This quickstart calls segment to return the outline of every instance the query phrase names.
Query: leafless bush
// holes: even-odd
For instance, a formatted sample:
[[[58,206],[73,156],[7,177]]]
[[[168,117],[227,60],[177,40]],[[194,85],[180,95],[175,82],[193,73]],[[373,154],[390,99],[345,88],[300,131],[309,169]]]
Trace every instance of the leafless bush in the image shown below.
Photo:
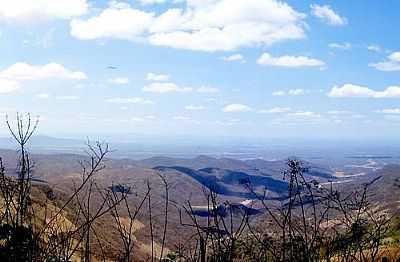
[[[283,174],[285,179],[288,183],[287,199],[278,205],[266,200],[266,194],[262,195],[254,191],[250,185],[247,186],[264,210],[264,216],[256,224],[249,219],[249,214],[245,212],[234,214],[228,203],[218,203],[216,194],[211,191],[207,194],[208,208],[208,216],[204,218],[198,218],[190,203],[184,208],[185,214],[192,220],[190,224],[182,222],[183,226],[195,228],[192,238],[195,246],[181,252],[176,258],[183,257],[185,261],[331,261],[378,261],[384,246],[383,241],[388,231],[391,218],[370,203],[368,190],[373,181],[364,185],[360,188],[346,194],[333,189],[332,185],[328,188],[323,187],[315,180],[307,181],[303,173],[307,171],[299,160],[293,158],[287,162],[288,168]],[[223,206],[227,208],[227,213],[221,214],[218,209]]]
[[[16,176],[8,176],[0,159],[0,261],[67,261],[79,259],[83,261],[91,261],[94,255],[99,259],[105,261],[106,257],[103,247],[103,243],[95,229],[94,225],[101,217],[111,214],[118,217],[116,210],[122,202],[128,209],[126,193],[117,194],[111,190],[100,187],[96,182],[96,175],[105,168],[104,161],[109,151],[108,145],[99,142],[94,145],[88,143],[88,158],[80,162],[82,170],[80,179],[74,182],[71,195],[59,203],[52,202],[47,197],[44,202],[37,203],[32,200],[32,164],[26,145],[38,126],[38,121],[33,121],[29,115],[25,118],[17,114],[17,124],[15,130],[7,118],[7,124],[12,136],[19,145],[19,161]],[[128,238],[126,243],[128,252],[132,244]],[[135,220],[135,214],[131,214],[130,219]],[[97,251],[91,250],[97,244]],[[94,198],[103,200],[95,202]],[[131,261],[125,259],[121,261]]]

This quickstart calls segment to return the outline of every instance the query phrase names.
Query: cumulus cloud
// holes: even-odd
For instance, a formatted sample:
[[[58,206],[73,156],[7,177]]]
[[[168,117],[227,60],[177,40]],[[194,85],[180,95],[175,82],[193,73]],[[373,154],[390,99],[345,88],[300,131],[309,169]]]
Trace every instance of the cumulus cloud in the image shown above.
[[[305,94],[305,91],[302,89],[292,89],[288,91],[288,95],[293,96],[301,96]]]
[[[383,109],[375,111],[378,113],[389,114],[400,114],[400,108],[389,108],[387,109]]]
[[[275,91],[271,94],[274,96],[285,96],[286,94],[286,92],[284,91]]]
[[[286,96],[284,95],[293,96],[300,96],[305,95],[305,90],[303,89],[291,89],[287,91],[279,90],[280,91],[275,91],[271,94],[274,96]]]
[[[286,67],[290,68],[309,67],[321,67],[325,65],[326,64],[322,61],[317,59],[311,58],[304,56],[291,56],[287,55],[279,57],[274,57],[268,53],[263,53],[259,58],[257,61],[258,64],[268,66]]]
[[[352,113],[351,118],[358,119],[362,119],[366,118],[366,116],[362,114],[353,114]]]
[[[96,16],[85,19],[74,19],[71,23],[71,35],[79,39],[86,40],[104,38],[122,39],[148,42],[153,45],[192,50],[212,52],[217,51],[231,51],[243,47],[265,45],[270,45],[281,41],[305,38],[304,26],[305,15],[297,11],[287,4],[277,0],[254,0],[248,1],[226,0],[199,1],[195,0],[188,0],[185,7],[169,9],[159,14],[136,9],[127,4],[115,4],[111,5]],[[158,0],[149,0],[153,3]]]
[[[49,94],[45,93],[39,93],[41,94],[37,94],[36,97],[40,99],[48,99],[50,97]]]
[[[372,63],[368,65],[377,69],[377,70],[384,71],[400,71],[400,51],[398,51],[390,54],[385,61],[376,63]]]
[[[33,65],[21,62],[18,62],[1,71],[0,72],[0,93],[10,93],[20,88],[22,81],[32,81],[36,80],[57,79],[84,80],[88,78],[85,73],[78,71],[72,71],[66,68],[62,65],[55,63],[51,63],[43,65]]]
[[[174,115],[173,120],[180,121],[190,120],[190,118],[185,116],[175,116]]]
[[[391,114],[387,114],[383,116],[383,119],[387,121],[394,122],[400,122],[400,116],[398,115]]]
[[[381,52],[382,50],[382,49],[379,45],[373,44],[367,46],[367,50],[377,52]]]
[[[267,109],[260,110],[257,112],[262,113],[276,114],[287,113],[291,111],[291,108],[287,107],[273,107],[275,108]]]
[[[202,93],[218,93],[219,91],[219,89],[211,87],[205,86],[203,86],[199,88],[198,87],[197,92]]]
[[[43,65],[31,65],[23,62],[19,62],[12,65],[6,69],[0,72],[0,78],[4,79],[23,80],[40,80],[52,78],[64,79],[83,80],[88,78],[85,73],[77,71],[72,71],[66,68],[62,65],[55,63],[51,63]]]
[[[400,62],[400,52],[393,52],[390,56],[389,54],[389,59],[392,61]]]
[[[119,97],[115,98],[110,98],[105,100],[105,102],[109,103],[118,104],[153,104],[153,101],[149,100],[139,97],[134,97],[124,98]]]
[[[235,54],[228,56],[224,56],[220,58],[221,60],[229,62],[237,61],[241,62],[245,62],[243,55],[239,54]]]
[[[335,86],[331,89],[328,95],[331,97],[372,97],[375,95],[375,91],[372,90],[366,87],[350,84],[346,84],[340,87],[336,86]]]
[[[333,43],[329,44],[330,49],[331,48],[345,50],[350,50],[352,46],[350,43],[346,42],[344,43]]]
[[[59,100],[70,101],[79,100],[80,98],[79,96],[71,95],[66,95],[64,96],[56,96],[56,99]]]
[[[398,86],[390,86],[385,89],[386,90],[380,91],[376,91],[367,87],[360,86],[352,84],[346,84],[340,87],[336,86],[332,88],[328,94],[328,96],[337,98],[352,97],[358,97],[379,98],[400,98],[400,87]]]
[[[146,80],[151,81],[157,81],[161,82],[164,81],[168,81],[170,78],[170,76],[165,74],[159,74],[151,73],[151,72],[147,74],[146,79]]]
[[[170,82],[165,83],[155,82],[157,83],[152,83],[144,87],[143,87],[142,91],[146,92],[157,93],[161,93],[180,92],[189,92],[193,91],[193,88],[189,87],[181,87],[174,83],[170,83]]]
[[[187,110],[194,111],[205,110],[206,108],[204,106],[200,105],[189,105],[184,108]]]
[[[347,115],[352,113],[351,111],[343,110],[331,110],[327,112],[330,115]]]
[[[166,2],[166,0],[139,0],[140,3],[144,5],[149,5],[158,4],[162,4]]]
[[[252,111],[252,108],[246,105],[242,104],[229,104],[223,108],[223,112],[230,113],[234,113],[247,112]]]
[[[39,22],[51,19],[69,19],[73,17],[80,16],[88,12],[89,6],[87,0],[70,0],[66,1],[44,0],[26,1],[28,0],[2,0],[0,3],[0,21],[15,22],[26,23]]]
[[[118,78],[114,78],[107,80],[110,82],[108,83],[119,85],[124,85],[129,84],[129,79],[124,77],[116,77]]]
[[[149,28],[154,18],[154,13],[149,13],[139,10],[130,8],[129,4],[124,4],[120,5],[116,4],[112,4],[110,7],[104,10],[97,16],[92,17],[86,20],[78,19],[71,20],[71,34],[72,36],[82,40],[91,40],[101,38],[111,38],[129,40],[139,39]]]
[[[313,4],[311,5],[310,6],[312,15],[319,18],[323,21],[330,25],[337,26],[342,26],[347,24],[347,20],[346,18],[341,16],[334,11],[329,5],[321,5]]]
[[[289,113],[288,116],[302,118],[312,118],[310,119],[320,118],[321,116],[320,114],[315,112],[309,111],[296,111],[298,112]]]
[[[0,78],[0,94],[12,93],[13,92],[20,88],[20,85],[18,81],[5,79]]]
[[[141,117],[134,117],[130,118],[130,121],[137,122],[141,122],[145,121],[145,119]]]

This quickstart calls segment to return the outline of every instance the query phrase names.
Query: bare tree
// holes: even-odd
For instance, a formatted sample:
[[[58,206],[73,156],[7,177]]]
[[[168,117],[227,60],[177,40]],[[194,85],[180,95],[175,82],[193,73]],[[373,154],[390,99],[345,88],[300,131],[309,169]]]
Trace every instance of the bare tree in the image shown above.
[[[194,228],[193,234],[189,239],[194,240],[195,245],[179,255],[189,261],[302,261],[358,261],[362,262],[371,261],[378,261],[381,255],[383,246],[383,240],[387,234],[390,224],[390,216],[380,211],[368,201],[368,190],[373,181],[347,194],[334,190],[332,184],[327,189],[314,180],[307,180],[304,174],[307,170],[299,160],[291,159],[287,161],[288,168],[283,173],[283,177],[288,183],[287,197],[279,206],[266,200],[266,189],[263,194],[256,193],[250,184],[247,186],[259,205],[263,207],[265,215],[257,224],[251,221],[246,213],[232,213],[229,203],[220,203],[217,199],[217,194],[211,190],[206,194],[208,205],[208,215],[203,220],[196,216],[190,201],[184,208],[185,214],[190,218],[191,223],[184,222],[181,215],[182,226]],[[236,220],[237,226],[232,226]]]
[[[15,130],[7,118],[6,122],[12,136],[19,145],[19,161],[16,176],[8,176],[0,158],[0,199],[2,205],[0,211],[0,237],[2,241],[0,245],[0,257],[2,261],[43,261],[51,259],[58,261],[68,261],[73,257],[81,257],[85,261],[91,261],[92,252],[91,248],[93,240],[101,243],[92,225],[100,218],[107,214],[123,201],[127,197],[124,195],[117,197],[106,190],[97,186],[95,176],[106,167],[102,164],[110,150],[107,144],[97,143],[93,146],[88,144],[89,159],[81,162],[82,170],[80,182],[74,184],[72,194],[63,201],[60,206],[55,206],[46,198],[45,203],[33,203],[32,196],[32,174],[33,166],[26,145],[38,127],[38,121],[32,121],[30,114],[25,118],[17,113],[17,122]],[[103,202],[94,206],[91,201],[94,194],[99,194],[103,196]],[[44,211],[42,215],[36,214],[32,204],[42,205]],[[70,216],[71,223],[66,226],[61,226],[66,221],[66,215]],[[109,205],[111,199],[113,199],[113,204]],[[103,260],[106,260],[103,253]]]

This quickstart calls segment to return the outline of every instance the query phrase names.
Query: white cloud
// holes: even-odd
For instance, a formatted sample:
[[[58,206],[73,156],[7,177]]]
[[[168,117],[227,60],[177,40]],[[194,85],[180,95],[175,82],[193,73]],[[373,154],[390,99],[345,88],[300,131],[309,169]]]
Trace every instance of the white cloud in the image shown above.
[[[331,110],[327,112],[329,115],[345,115],[353,113],[351,111],[341,110]]]
[[[146,80],[151,81],[157,81],[161,82],[164,81],[168,81],[170,78],[170,76],[165,74],[159,74],[151,73],[151,72],[147,74],[146,79]]]
[[[20,85],[18,81],[5,79],[0,78],[0,94],[12,93],[13,92],[20,88]]]
[[[397,62],[400,62],[400,51],[396,52],[394,52],[390,54],[388,58],[389,58],[389,60]]]
[[[340,87],[336,86],[332,88],[328,94],[328,96],[337,98],[352,97],[359,97],[380,98],[400,98],[400,87],[398,86],[390,86],[385,89],[386,90],[380,91],[376,91],[366,87],[350,84],[346,84]]]
[[[204,106],[200,105],[189,105],[184,108],[187,110],[194,111],[205,110],[206,108]]]
[[[152,115],[148,115],[144,117],[149,120],[153,120],[157,118],[156,117]]]
[[[331,97],[372,97],[375,95],[375,91],[374,91],[370,89],[369,88],[351,84],[346,84],[341,87],[335,86],[331,89],[328,95]]]
[[[149,13],[135,9],[130,8],[128,4],[111,4],[108,8],[104,10],[97,16],[92,17],[86,20],[78,19],[71,20],[71,35],[82,40],[91,40],[101,38],[111,38],[129,40],[139,39],[146,32],[153,22],[154,17],[154,13]]]
[[[191,120],[190,119],[190,118],[185,116],[174,116],[173,119],[179,121]]]
[[[169,9],[160,14],[135,9],[127,4],[114,4],[103,10],[99,15],[86,19],[74,19],[71,23],[71,33],[75,38],[86,40],[104,38],[122,39],[148,42],[153,45],[170,47],[174,48],[212,52],[217,51],[231,51],[243,47],[269,45],[282,41],[304,38],[305,34],[304,14],[298,12],[287,4],[277,0],[254,0],[248,1],[226,0],[199,1],[195,0],[188,0],[184,8]]]
[[[49,94],[45,93],[39,93],[41,94],[37,94],[36,97],[40,99],[48,99],[50,97]]]
[[[109,83],[119,85],[124,85],[129,84],[129,79],[124,77],[116,77],[118,78],[113,78],[108,80]]]
[[[66,68],[62,65],[55,63],[51,63],[43,65],[38,65],[36,66],[21,62],[19,62],[12,65],[6,69],[0,72],[0,78],[4,79],[21,80],[40,80],[52,78],[64,79],[83,80],[88,78],[85,73],[77,71],[72,71]]]
[[[276,91],[275,91],[271,94],[274,96],[283,96],[287,95],[292,96],[300,96],[305,95],[305,90],[303,89],[291,89],[287,91],[288,92],[282,90]]]
[[[217,125],[224,126],[232,126],[240,123],[242,121],[239,119],[226,119],[228,120],[221,121],[217,121],[213,122]]]
[[[210,97],[211,98],[207,98],[206,101],[210,103],[216,103],[218,100],[216,98]]]
[[[274,96],[285,96],[286,94],[286,92],[284,91],[275,91],[271,94]]]
[[[71,101],[78,100],[81,98],[78,96],[71,95],[68,95],[64,96],[57,96],[56,99],[59,100],[64,100]]]
[[[142,122],[150,120],[154,120],[155,118],[155,117],[151,115],[149,115],[140,117],[136,116],[132,117],[128,120],[135,122]]]
[[[352,118],[357,119],[362,119],[366,118],[366,116],[362,114],[355,114],[351,115]]]
[[[384,120],[392,122],[400,122],[400,116],[398,115],[390,114],[386,114],[388,115],[384,115],[383,118]]]
[[[34,23],[52,19],[69,19],[76,16],[80,16],[88,12],[89,6],[88,2],[85,0],[69,0],[65,1],[45,0],[0,0],[0,21],[27,23]]]
[[[400,114],[400,108],[389,108],[387,109],[378,110],[375,112],[379,113],[388,114]]]
[[[332,48],[346,50],[350,50],[352,46],[350,43],[346,42],[344,43],[333,43],[329,44],[329,47]]]
[[[232,104],[228,105],[223,108],[223,112],[232,113],[247,112],[252,111],[252,108],[246,105],[240,104]]]
[[[291,108],[287,107],[273,107],[275,108],[267,109],[260,110],[257,112],[262,113],[268,113],[275,114],[286,113],[291,111]]]
[[[237,61],[241,62],[245,62],[243,55],[239,54],[235,54],[228,56],[224,56],[220,58],[221,60],[229,62]]]
[[[389,56],[388,56],[386,61],[376,63],[372,63],[368,65],[377,69],[377,70],[384,71],[400,71],[400,51],[399,51],[391,53]]]
[[[287,67],[291,68],[308,67],[321,67],[325,65],[326,64],[322,61],[317,59],[311,58],[304,56],[289,56],[287,55],[279,57],[274,57],[272,56],[268,53],[263,53],[257,61],[258,64],[263,65],[270,66]]]
[[[74,86],[73,87],[73,88],[78,89],[83,89],[87,87],[87,85],[80,83]]]
[[[170,82],[164,83],[159,83],[155,82],[157,83],[152,83],[149,85],[146,86],[141,90],[145,92],[160,93],[179,92],[191,92],[193,89],[190,87],[181,87],[177,85],[174,83],[168,83]]]
[[[197,92],[202,93],[218,93],[219,91],[219,89],[211,87],[203,86],[199,88],[198,87]]]
[[[141,122],[145,121],[145,119],[141,117],[132,117],[130,120],[134,122]]]
[[[332,121],[336,124],[340,124],[343,123],[343,120],[341,119],[335,119]]]
[[[0,93],[10,93],[20,88],[22,81],[32,81],[36,80],[57,79],[84,80],[88,78],[85,73],[77,71],[72,71],[66,68],[62,65],[55,63],[51,63],[43,65],[31,65],[23,62],[19,62],[12,65],[0,72]]]
[[[372,45],[368,45],[367,48],[369,51],[380,52],[382,51],[381,47],[379,45],[373,44]]]
[[[144,5],[149,5],[158,4],[162,4],[166,2],[166,0],[139,0],[140,3]]]
[[[312,14],[330,25],[337,26],[342,26],[347,24],[347,20],[346,18],[341,16],[334,11],[333,11],[329,5],[322,5],[312,4],[311,6],[310,4],[311,12]]]
[[[302,89],[292,89],[288,91],[288,95],[293,96],[301,96],[305,94],[305,91]]]
[[[317,113],[309,111],[296,111],[298,112],[289,113],[288,116],[303,118],[319,118],[322,116],[318,113]]]
[[[120,104],[153,104],[153,101],[145,99],[140,97],[136,97],[124,98],[116,97],[118,98],[110,98],[105,100],[105,102],[109,103]]]

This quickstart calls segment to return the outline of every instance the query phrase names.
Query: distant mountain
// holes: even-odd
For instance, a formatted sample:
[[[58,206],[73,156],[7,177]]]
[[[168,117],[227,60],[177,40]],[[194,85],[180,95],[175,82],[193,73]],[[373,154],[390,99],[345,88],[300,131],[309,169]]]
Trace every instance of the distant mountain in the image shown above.
[[[182,174],[186,175],[195,180],[203,186],[221,195],[236,197],[246,199],[252,199],[260,197],[251,192],[250,187],[261,195],[264,188],[270,192],[268,198],[279,199],[284,195],[287,189],[287,184],[286,182],[263,176],[250,175],[244,172],[234,171],[225,169],[213,168],[207,168],[196,170],[185,167],[177,166],[165,167],[161,166],[153,168],[156,170],[162,172],[170,170],[174,170]]]
[[[207,156],[199,156],[195,158],[176,158],[164,157],[156,157],[135,161],[135,165],[149,168],[160,167],[184,167],[196,170],[211,168],[236,171],[247,173],[251,175],[266,176],[272,177],[278,180],[282,180],[283,176],[283,172],[287,167],[286,160],[267,161],[262,159],[240,160],[229,158],[215,158]],[[307,161],[303,161],[306,170],[305,175],[306,177],[316,179],[322,181],[335,180],[336,178],[333,171],[325,167],[319,166]]]
[[[391,210],[396,210],[400,213],[400,165],[388,165],[364,178],[357,183],[367,183],[376,179],[376,181],[369,186],[369,191],[371,194],[370,201],[378,203],[384,208]]]
[[[282,175],[282,172],[287,168],[285,160],[272,161],[268,161],[261,159],[254,159],[250,160],[243,161],[248,165],[252,167],[256,170],[266,175],[276,176],[276,174]],[[314,164],[308,161],[303,161],[303,164],[306,170],[305,175],[309,177],[313,177],[318,180],[333,180],[337,178],[333,175],[333,171],[327,168],[320,166]]]
[[[216,168],[227,168],[235,170],[246,170],[252,167],[248,165],[243,161],[229,158],[217,158],[201,155],[194,158],[175,158],[159,156],[136,161],[136,164],[140,166],[148,167],[152,168],[158,166],[179,166],[197,169],[205,168],[209,167]]]
[[[67,152],[73,150],[76,152],[81,149],[85,147],[86,142],[82,140],[63,138],[57,138],[49,136],[40,135],[32,137],[29,144],[29,148],[30,148],[36,151],[45,151],[50,153],[60,151]],[[7,137],[0,137],[0,148],[7,149],[15,149],[17,146],[17,144],[13,138]]]
[[[161,156],[135,161],[133,162],[135,166],[151,168],[165,174],[175,173],[193,179],[201,185],[212,190],[223,196],[235,197],[243,199],[252,199],[258,196],[249,191],[249,186],[260,194],[266,189],[268,193],[268,198],[273,199],[279,199],[285,196],[287,188],[287,183],[283,178],[283,172],[287,167],[285,160],[275,161],[267,161],[262,159],[240,160],[228,158],[215,158],[207,156],[199,156],[195,158],[174,158]],[[309,162],[304,162],[306,169],[305,177],[310,180],[314,179],[321,182],[331,181],[337,179],[329,169],[315,165]]]
[[[204,198],[203,189],[206,188],[215,190],[222,198],[240,200],[253,199],[257,196],[249,190],[249,186],[260,195],[266,190],[268,199],[280,199],[286,195],[287,183],[283,178],[282,172],[286,169],[286,161],[268,161],[260,159],[246,160],[240,160],[229,158],[215,158],[207,156],[200,156],[193,158],[175,158],[159,156],[141,160],[123,159],[107,159],[106,164],[106,169],[102,171],[98,181],[106,187],[114,185],[120,185],[136,186],[133,190],[144,191],[143,183],[148,180],[154,181],[158,180],[157,173],[164,175],[173,186],[174,190],[171,194],[177,203],[183,203],[189,199],[199,202]],[[55,184],[65,184],[79,176],[81,169],[80,162],[88,157],[76,154],[54,153],[52,154],[33,154],[31,158],[34,162],[34,175],[36,179]],[[315,179],[322,182],[336,179],[329,169],[305,162],[308,171],[305,175],[307,179]],[[16,153],[11,150],[1,150],[0,154],[5,164],[10,168],[9,173],[14,172],[16,164]],[[38,137],[36,141],[49,141],[49,137]],[[70,141],[72,145],[76,141]],[[162,191],[161,187],[157,190]]]

